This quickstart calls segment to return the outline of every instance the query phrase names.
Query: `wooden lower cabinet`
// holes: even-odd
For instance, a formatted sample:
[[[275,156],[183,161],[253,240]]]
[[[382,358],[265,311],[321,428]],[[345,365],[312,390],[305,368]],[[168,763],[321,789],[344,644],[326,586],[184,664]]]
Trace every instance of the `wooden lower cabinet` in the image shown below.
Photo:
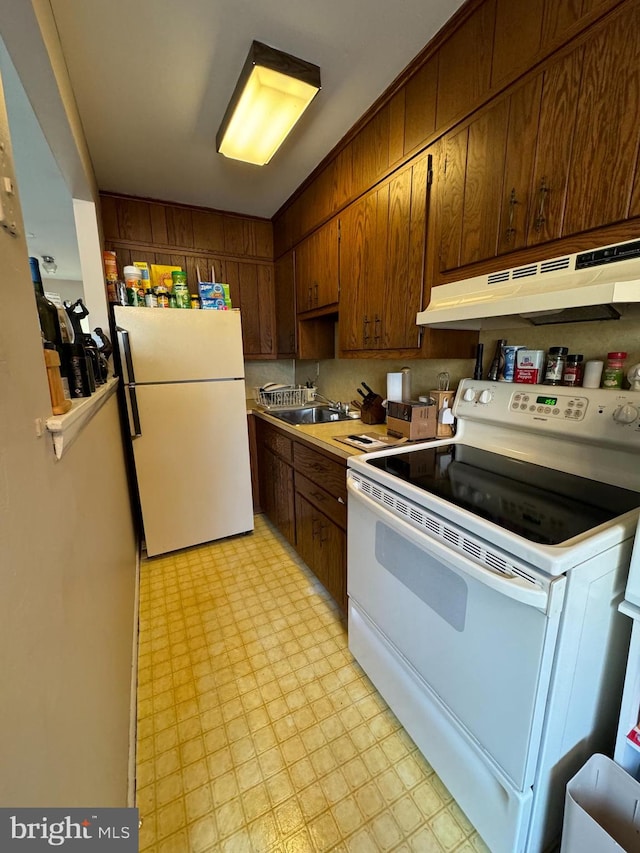
[[[296,547],[301,557],[345,613],[347,605],[346,582],[346,533],[327,516],[296,491],[295,499],[296,515]]]
[[[344,461],[324,453],[257,417],[256,422],[257,456],[259,463],[259,488],[261,509],[294,546],[306,564],[322,583],[345,614],[347,607],[346,576],[346,469]]]

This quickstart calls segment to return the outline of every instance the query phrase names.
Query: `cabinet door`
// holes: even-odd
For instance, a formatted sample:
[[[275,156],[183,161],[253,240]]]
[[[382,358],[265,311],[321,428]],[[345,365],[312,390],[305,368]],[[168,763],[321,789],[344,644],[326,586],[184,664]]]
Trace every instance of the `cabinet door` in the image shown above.
[[[347,605],[346,584],[346,536],[343,530],[306,500],[300,493],[296,493],[297,549],[303,560],[324,586],[345,613]]]
[[[509,100],[509,114],[501,208],[497,252],[502,254],[524,247],[526,243],[531,196],[531,190],[542,87],[542,75],[539,75],[513,92]]]
[[[496,13],[491,81],[492,87],[514,76],[517,71],[527,68],[540,47],[544,0],[530,0],[523,4],[515,3],[511,0],[496,0]]]
[[[373,293],[373,300],[377,305],[377,294],[382,292],[385,284],[388,198],[388,188],[385,193],[381,190],[372,192],[347,208],[341,216],[340,224],[341,232],[339,265],[341,288],[340,315],[340,350],[350,351],[374,348],[374,316],[369,307]]]
[[[461,130],[446,136],[440,143],[437,174],[438,178],[439,212],[439,264],[442,272],[460,267],[467,152],[468,138],[468,127]]]
[[[621,221],[627,218],[640,137],[640,125],[637,114],[640,89],[640,39],[637,34],[640,17],[640,2],[634,0],[624,6],[596,36],[587,43],[585,49],[574,143],[568,181],[567,204],[563,228],[565,236]]]
[[[338,302],[339,294],[338,245],[338,219],[334,218],[299,244],[295,253],[295,271],[297,306],[298,313],[334,305]]]
[[[499,224],[500,203],[503,179],[509,100],[503,99],[470,124],[468,131],[468,145],[463,207],[462,237],[460,261],[462,265],[494,257],[496,253]]]
[[[398,349],[417,348],[419,341],[419,330],[415,322],[416,314],[421,309],[424,275],[427,201],[427,183],[429,155],[422,155],[411,168],[400,172],[389,184],[388,244],[387,249],[387,283],[381,294],[380,314],[383,319],[380,347],[384,349]]]
[[[294,358],[296,353],[296,336],[295,283],[293,250],[291,250],[275,262],[274,269],[276,340],[277,358]]]
[[[268,448],[263,445],[260,449],[260,502],[265,513],[291,544],[295,543],[295,519],[293,477],[293,469],[277,456]]]
[[[275,307],[273,273],[273,266],[269,264],[239,263],[226,261],[225,270],[233,306],[240,308],[242,319],[243,349],[246,359],[255,359],[276,358],[275,320]]]
[[[569,170],[573,141],[583,56],[583,48],[582,46],[553,64],[544,72],[542,96],[531,198],[528,213],[528,227],[527,244],[533,245],[553,240],[561,237]]]

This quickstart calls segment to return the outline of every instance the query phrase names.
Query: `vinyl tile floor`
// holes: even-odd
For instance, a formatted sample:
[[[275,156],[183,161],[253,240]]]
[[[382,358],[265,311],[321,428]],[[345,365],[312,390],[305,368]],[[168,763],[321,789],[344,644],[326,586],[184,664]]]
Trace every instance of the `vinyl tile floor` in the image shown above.
[[[487,853],[487,848],[348,650],[345,621],[327,593],[288,544],[263,516],[257,516],[254,533],[143,561],[141,571],[137,751],[137,802],[142,820],[140,850],[149,853],[319,853],[323,851],[422,853]]]

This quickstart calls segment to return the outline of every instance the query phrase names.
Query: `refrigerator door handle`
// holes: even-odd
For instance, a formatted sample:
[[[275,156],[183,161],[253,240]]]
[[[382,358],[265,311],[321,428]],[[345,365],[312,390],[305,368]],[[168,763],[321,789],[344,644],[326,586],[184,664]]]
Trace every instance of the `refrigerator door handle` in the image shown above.
[[[135,385],[131,384],[126,386],[126,391],[128,392],[131,414],[131,418],[133,422],[133,429],[130,434],[132,438],[140,437],[142,434],[141,425],[137,400]]]
[[[124,378],[127,385],[135,384],[135,378],[132,357],[131,353],[130,338],[128,330],[120,326],[116,326],[116,331],[122,343],[121,349],[124,356],[124,366],[126,373]]]

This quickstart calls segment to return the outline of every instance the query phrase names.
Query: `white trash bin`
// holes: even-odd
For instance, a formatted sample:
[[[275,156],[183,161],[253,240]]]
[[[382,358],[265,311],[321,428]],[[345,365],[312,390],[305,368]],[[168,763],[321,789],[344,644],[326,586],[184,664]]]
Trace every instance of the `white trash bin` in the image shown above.
[[[594,754],[568,783],[566,788],[565,809],[561,853],[638,853],[640,849],[640,784],[622,768],[604,755]]]

